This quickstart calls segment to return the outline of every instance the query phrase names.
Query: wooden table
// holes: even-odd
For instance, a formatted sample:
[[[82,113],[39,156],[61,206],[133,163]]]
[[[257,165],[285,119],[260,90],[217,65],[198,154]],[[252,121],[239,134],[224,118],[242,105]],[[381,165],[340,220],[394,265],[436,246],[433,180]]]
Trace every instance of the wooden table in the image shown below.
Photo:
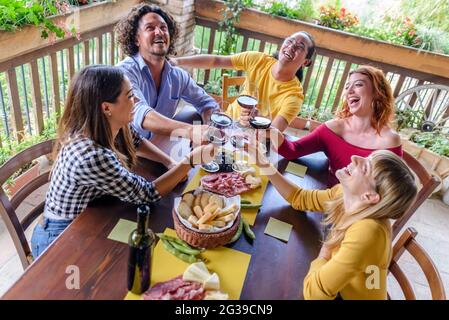
[[[1,299],[115,299],[122,300],[126,294],[127,264],[128,246],[122,243],[106,239],[120,218],[136,221],[136,209],[134,205],[125,204],[113,198],[103,198],[85,210],[63,233],[25,272],[21,277],[6,293]],[[243,236],[230,247],[248,253],[252,256],[240,299],[302,299],[303,280],[307,273],[311,261],[317,257],[322,237],[321,214],[308,212],[304,213],[293,210],[277,192],[270,183],[264,197],[262,209],[258,214],[253,229],[256,235],[256,240],[251,246]],[[301,162],[308,167],[306,178],[300,178],[290,174],[285,174],[303,188],[325,188],[327,161],[324,155],[318,154],[302,158]],[[173,199],[181,193],[187,184],[183,183],[177,186],[174,191],[153,206],[150,222],[153,231],[161,232],[167,227],[173,228],[172,213]],[[263,233],[270,216],[294,225],[289,240],[286,244]],[[137,172],[148,179],[163,174],[164,170],[160,165],[141,159]],[[73,272],[70,266],[78,266],[80,273],[80,289],[67,289],[66,280]],[[287,160],[280,160],[279,169],[283,172],[287,164]],[[190,177],[194,174],[195,170],[191,170]]]

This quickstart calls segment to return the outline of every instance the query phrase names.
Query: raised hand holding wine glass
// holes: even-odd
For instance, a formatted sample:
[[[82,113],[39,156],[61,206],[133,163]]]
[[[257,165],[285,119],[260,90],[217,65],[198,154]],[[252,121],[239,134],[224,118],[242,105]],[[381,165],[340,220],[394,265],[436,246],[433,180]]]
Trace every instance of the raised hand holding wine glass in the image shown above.
[[[258,89],[256,83],[247,80],[241,87],[241,88],[237,101],[241,108],[240,119],[239,124],[243,127],[249,127],[249,118],[251,114],[256,107],[258,103]]]

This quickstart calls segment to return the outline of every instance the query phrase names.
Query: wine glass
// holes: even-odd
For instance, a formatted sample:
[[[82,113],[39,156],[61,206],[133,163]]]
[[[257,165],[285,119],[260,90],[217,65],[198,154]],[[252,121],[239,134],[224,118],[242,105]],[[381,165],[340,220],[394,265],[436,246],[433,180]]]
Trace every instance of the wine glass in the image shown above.
[[[270,105],[269,101],[264,100],[258,102],[257,108],[254,108],[250,114],[249,125],[250,123],[251,127],[257,130],[260,129],[268,129],[271,125],[272,120],[271,118],[271,114]]]
[[[242,111],[250,114],[256,107],[258,103],[258,89],[256,84],[247,80],[241,87],[239,95],[237,98],[238,103],[242,109]],[[244,121],[240,120],[238,124],[242,127],[247,127],[249,124]]]
[[[214,111],[211,115],[210,119],[210,123],[207,130],[206,136],[208,141],[218,146],[222,146],[226,144],[229,139],[231,133],[228,131],[232,131],[232,125],[233,121],[228,115],[219,111]],[[213,172],[219,171],[225,164],[225,159],[223,154],[220,159],[215,159],[218,161],[212,161],[204,165],[203,167],[206,171]]]
[[[257,109],[253,110],[250,116],[249,123],[252,128],[256,130],[263,130],[261,137],[263,141],[259,141],[259,147],[265,149],[264,152],[269,152],[271,146],[270,139],[269,135],[267,135],[265,130],[269,128],[272,123],[272,119],[269,101],[264,100],[259,102]]]

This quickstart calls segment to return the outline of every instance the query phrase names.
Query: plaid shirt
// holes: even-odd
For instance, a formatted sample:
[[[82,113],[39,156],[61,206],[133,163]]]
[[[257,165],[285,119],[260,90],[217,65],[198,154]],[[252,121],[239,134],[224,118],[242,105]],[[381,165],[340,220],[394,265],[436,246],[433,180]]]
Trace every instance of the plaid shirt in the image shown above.
[[[110,149],[98,145],[93,141],[87,138],[79,138],[69,142],[60,151],[53,169],[49,189],[46,195],[44,214],[47,218],[53,218],[69,220],[75,219],[87,206],[90,201],[104,195],[110,195],[118,197],[122,201],[134,203],[155,202],[159,200],[160,196],[153,183],[146,180],[142,177],[129,171],[122,166],[116,154]],[[132,126],[130,126],[133,138],[133,143],[136,149],[141,142],[141,138]]]

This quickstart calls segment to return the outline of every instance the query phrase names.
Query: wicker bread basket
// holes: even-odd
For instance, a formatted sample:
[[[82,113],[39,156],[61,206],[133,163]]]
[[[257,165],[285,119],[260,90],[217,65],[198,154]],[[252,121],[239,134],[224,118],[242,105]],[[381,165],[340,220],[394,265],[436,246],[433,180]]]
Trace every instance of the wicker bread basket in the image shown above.
[[[194,247],[203,248],[213,248],[225,245],[230,241],[237,231],[240,219],[240,214],[238,214],[234,221],[233,225],[228,229],[221,232],[211,233],[207,233],[197,232],[192,230],[188,228],[182,223],[174,210],[173,209],[173,214],[174,226],[178,237]]]

